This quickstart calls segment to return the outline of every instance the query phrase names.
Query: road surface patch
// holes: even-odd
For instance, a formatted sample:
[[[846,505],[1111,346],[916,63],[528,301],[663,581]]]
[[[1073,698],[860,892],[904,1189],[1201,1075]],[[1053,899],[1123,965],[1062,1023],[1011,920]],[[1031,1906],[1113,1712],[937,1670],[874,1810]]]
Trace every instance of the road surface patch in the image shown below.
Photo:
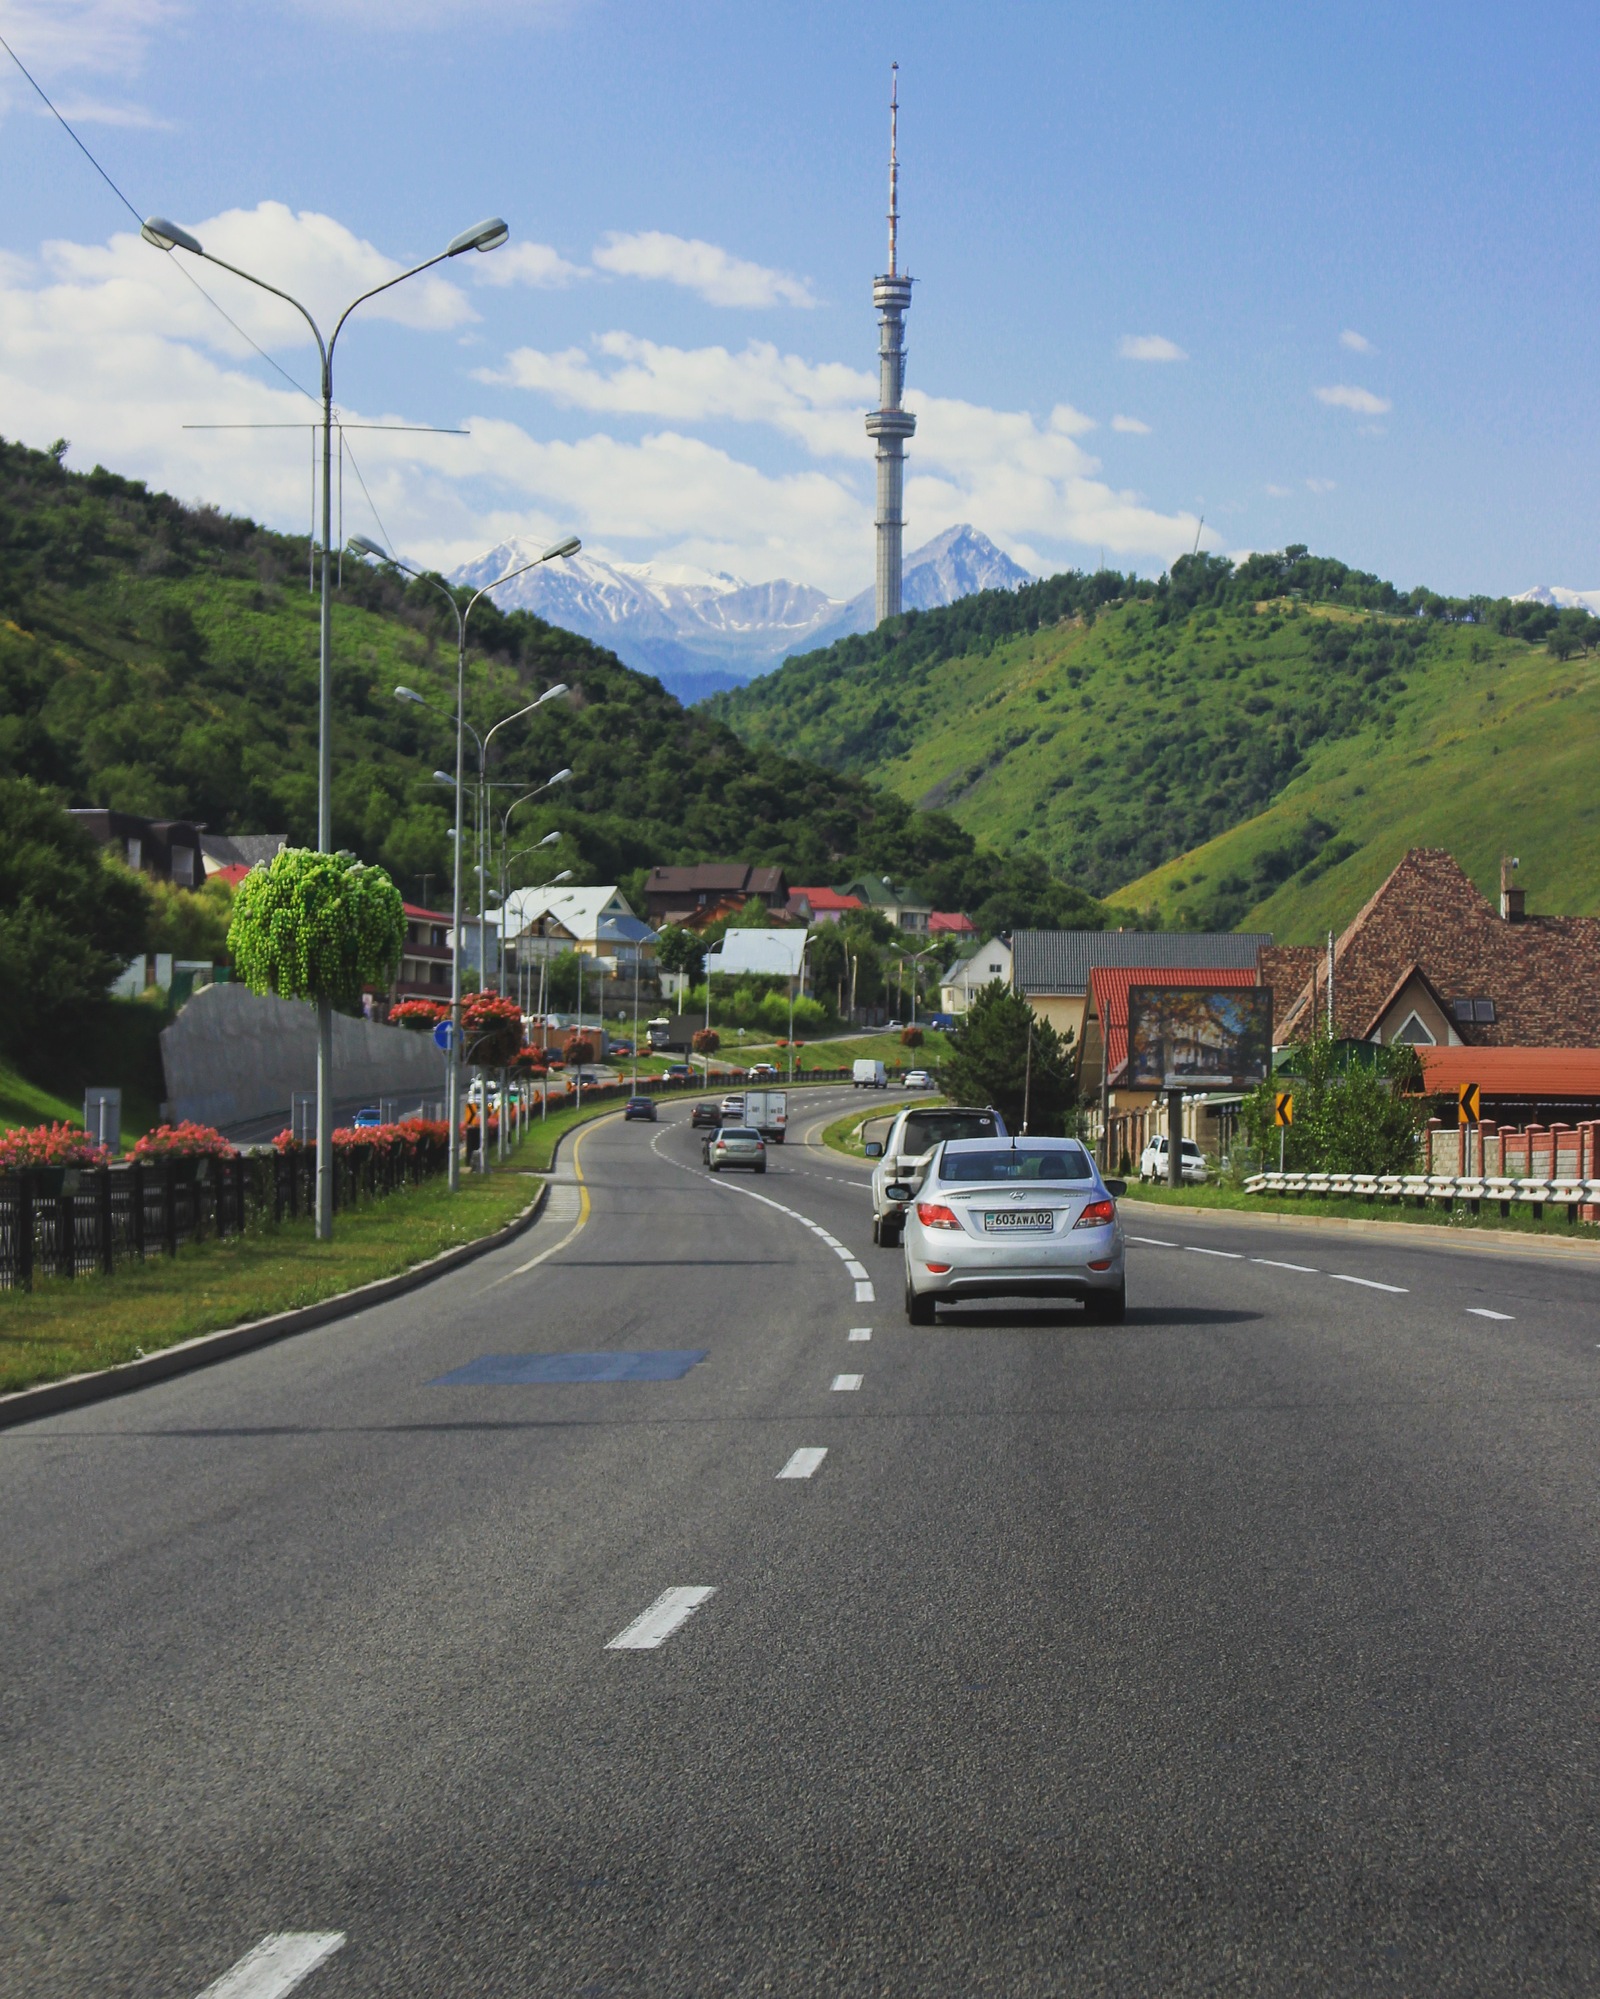
[[[775,1476],[779,1479],[808,1479],[812,1477],[827,1456],[827,1447],[804,1447],[796,1450],[780,1471]]]
[[[861,1388],[864,1378],[861,1373],[841,1373],[835,1376],[831,1384],[832,1390],[842,1392],[856,1391]]]
[[[684,1623],[715,1592],[715,1586],[677,1586],[666,1590],[644,1611],[606,1645],[607,1650],[656,1649]]]
[[[281,1999],[346,1942],[345,1933],[279,1933],[267,1936],[201,1994],[198,1999]]]
[[[572,1384],[678,1380],[707,1358],[709,1350],[660,1350],[649,1352],[619,1352],[487,1355],[432,1380],[428,1386]]]

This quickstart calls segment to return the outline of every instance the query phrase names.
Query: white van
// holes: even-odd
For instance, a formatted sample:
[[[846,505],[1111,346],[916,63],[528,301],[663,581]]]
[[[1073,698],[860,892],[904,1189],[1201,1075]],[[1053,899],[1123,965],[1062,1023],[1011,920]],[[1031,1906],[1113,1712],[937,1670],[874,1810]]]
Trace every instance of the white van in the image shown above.
[[[885,1089],[888,1085],[885,1064],[880,1060],[858,1059],[853,1064],[853,1087]]]

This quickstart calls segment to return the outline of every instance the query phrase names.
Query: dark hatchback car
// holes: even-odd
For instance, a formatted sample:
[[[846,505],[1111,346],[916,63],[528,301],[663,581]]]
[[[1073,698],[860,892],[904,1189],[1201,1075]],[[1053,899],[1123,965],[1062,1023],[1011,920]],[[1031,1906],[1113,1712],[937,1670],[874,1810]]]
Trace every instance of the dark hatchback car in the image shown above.
[[[624,1121],[640,1120],[649,1121],[657,1121],[657,1108],[654,1100],[648,1097],[637,1096],[627,1099],[624,1108]]]
[[[695,1102],[691,1114],[691,1126],[695,1128],[707,1127],[716,1128],[720,1126],[721,1120],[720,1106],[714,1099],[705,1099]]]

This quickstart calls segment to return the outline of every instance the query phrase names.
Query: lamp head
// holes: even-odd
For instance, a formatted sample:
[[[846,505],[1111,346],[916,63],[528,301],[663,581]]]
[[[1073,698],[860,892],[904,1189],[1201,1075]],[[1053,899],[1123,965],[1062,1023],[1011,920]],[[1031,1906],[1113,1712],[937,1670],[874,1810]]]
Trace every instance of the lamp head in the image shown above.
[[[580,537],[572,536],[552,546],[543,553],[539,560],[546,561],[573,556],[580,551],[582,545]]]
[[[552,831],[537,843],[537,848],[546,848],[559,843],[562,836],[559,831]]]
[[[360,535],[353,535],[348,538],[347,549],[354,554],[372,557],[386,564],[390,564],[394,560],[384,548],[366,536]]]
[[[551,788],[570,780],[574,774],[571,768],[563,768],[553,775],[547,782],[545,788]]]
[[[562,696],[569,692],[569,686],[564,683],[556,683],[546,690],[533,705],[537,706]]]
[[[426,705],[424,697],[414,689],[404,685],[397,685],[393,691],[396,699],[419,705]]]
[[[562,870],[551,878],[551,886],[567,881],[571,879],[571,870]]]
[[[446,257],[452,258],[471,250],[486,252],[499,247],[508,240],[509,230],[507,223],[501,218],[491,217],[456,236],[448,245],[445,253]]]
[[[160,250],[168,252],[179,246],[194,255],[203,255],[201,243],[191,234],[162,216],[152,216],[143,221],[140,234],[145,241]]]
[[[454,777],[450,774],[441,770],[437,770],[432,774],[435,782],[453,788],[455,783]]]

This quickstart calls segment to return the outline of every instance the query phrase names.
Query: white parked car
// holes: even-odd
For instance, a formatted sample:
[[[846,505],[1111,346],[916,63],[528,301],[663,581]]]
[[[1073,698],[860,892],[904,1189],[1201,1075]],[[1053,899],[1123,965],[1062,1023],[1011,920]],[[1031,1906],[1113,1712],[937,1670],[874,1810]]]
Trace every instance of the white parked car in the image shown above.
[[[1151,1139],[1140,1156],[1139,1179],[1151,1183],[1166,1183],[1168,1179],[1169,1151],[1167,1137],[1162,1135]],[[1180,1169],[1183,1182],[1190,1184],[1203,1184],[1208,1176],[1207,1164],[1198,1144],[1185,1138],[1181,1143]]]
[[[876,1161],[871,1180],[873,1242],[890,1249],[900,1242],[906,1201],[888,1195],[891,1184],[919,1185],[936,1146],[943,1140],[1006,1138],[1006,1126],[1000,1113],[992,1108],[932,1106],[902,1110],[893,1118],[882,1140],[869,1139],[864,1147],[867,1156]],[[871,1131],[880,1121],[872,1120],[865,1129]]]
[[[1122,1183],[1103,1181],[1087,1150],[1074,1139],[1029,1138],[1006,1141],[975,1139],[941,1143],[907,1206],[904,1224],[905,1310],[912,1325],[933,1325],[938,1305],[1003,1297],[1080,1298],[1090,1319],[1119,1324],[1125,1317],[1124,1243],[1115,1202]]]

